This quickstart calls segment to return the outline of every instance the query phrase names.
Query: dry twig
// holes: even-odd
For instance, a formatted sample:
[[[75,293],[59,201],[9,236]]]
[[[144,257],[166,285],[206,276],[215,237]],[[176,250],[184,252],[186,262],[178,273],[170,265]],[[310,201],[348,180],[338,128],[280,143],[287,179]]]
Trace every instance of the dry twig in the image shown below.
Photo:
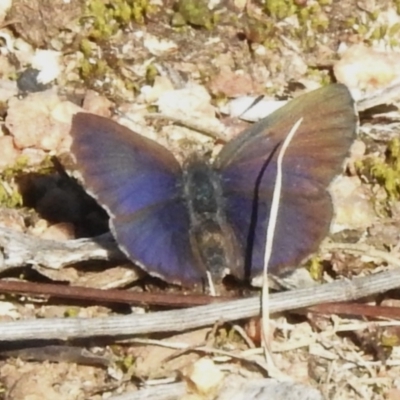
[[[106,234],[92,239],[82,239],[66,241],[60,241],[46,240],[22,233],[0,226],[0,250],[1,248],[0,272],[13,268],[18,268],[25,265],[36,265],[51,269],[60,269],[65,266],[93,259],[98,260],[126,260],[126,258],[116,245],[114,240],[110,234]]]
[[[122,316],[113,316],[105,318],[54,318],[35,320],[26,320],[11,322],[0,323],[0,341],[13,341],[33,339],[68,339],[101,336],[130,336],[160,332],[171,332],[182,331],[212,325],[218,320],[233,321],[260,315],[260,301],[257,297],[231,301],[224,303],[195,307],[182,310],[176,310],[157,312],[146,314]],[[270,295],[270,313],[302,308],[328,302],[353,300],[390,290],[400,286],[400,272],[398,268],[365,277],[349,280],[342,280],[310,288],[295,290]]]

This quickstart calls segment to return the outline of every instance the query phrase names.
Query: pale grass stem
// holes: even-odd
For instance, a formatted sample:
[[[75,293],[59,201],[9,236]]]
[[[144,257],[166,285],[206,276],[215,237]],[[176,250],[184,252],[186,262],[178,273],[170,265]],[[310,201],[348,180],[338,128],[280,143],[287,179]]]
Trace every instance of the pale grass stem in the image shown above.
[[[302,122],[303,118],[300,118],[294,125],[285,139],[279,151],[277,159],[277,171],[274,188],[270,212],[266,235],[266,242],[264,258],[263,285],[261,295],[261,316],[262,320],[261,329],[262,344],[267,362],[272,366],[273,365],[269,343],[269,326],[270,322],[269,313],[269,291],[267,274],[268,272],[268,267],[272,252],[274,236],[279,209],[282,185],[282,169],[283,159],[286,151],[300,125]]]

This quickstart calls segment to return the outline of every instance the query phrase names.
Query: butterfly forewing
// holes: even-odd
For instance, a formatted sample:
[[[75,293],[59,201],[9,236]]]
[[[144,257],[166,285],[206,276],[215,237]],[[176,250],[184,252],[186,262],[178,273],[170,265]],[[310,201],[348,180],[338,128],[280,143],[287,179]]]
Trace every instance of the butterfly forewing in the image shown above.
[[[78,166],[83,176],[86,186],[105,207],[109,209],[111,214],[120,214],[131,213],[142,208],[179,196],[178,181],[181,174],[181,167],[170,152],[155,142],[135,133],[107,118],[85,113],[78,113],[73,119],[71,134],[73,139],[73,143],[71,149],[77,160]]]
[[[85,113],[78,113],[73,119],[71,134],[73,139],[72,152],[75,156],[87,189],[110,214],[112,232],[123,251],[132,259],[152,274],[163,277],[170,281],[187,283],[199,280],[201,274],[194,263],[189,244],[188,233],[190,228],[188,211],[183,202],[182,179],[182,171],[180,165],[171,153],[156,142],[139,135],[107,118]]]
[[[283,162],[282,190],[278,214],[278,224],[275,233],[272,258],[270,262],[269,271],[279,275],[293,268],[305,257],[316,250],[320,242],[328,232],[333,213],[333,209],[327,187],[332,180],[341,170],[343,162],[355,137],[357,121],[352,98],[346,87],[340,84],[329,86],[304,95],[290,102],[286,105],[238,136],[224,147],[213,165],[219,173],[226,203],[225,211],[230,222],[243,243],[249,277],[255,277],[262,271],[266,228],[268,222],[270,205],[276,177],[276,160],[279,148],[288,133],[299,119],[303,118],[302,122],[285,154]]]

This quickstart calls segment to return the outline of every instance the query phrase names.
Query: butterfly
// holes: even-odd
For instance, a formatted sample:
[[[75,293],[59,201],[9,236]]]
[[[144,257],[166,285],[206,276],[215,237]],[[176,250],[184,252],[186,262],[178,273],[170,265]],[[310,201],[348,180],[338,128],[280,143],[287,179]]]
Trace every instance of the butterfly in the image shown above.
[[[110,217],[110,229],[119,246],[129,259],[149,273],[168,282],[187,286],[206,282],[207,273],[218,283],[228,273],[241,280],[251,280],[261,275],[263,271],[266,232],[276,176],[279,149],[286,136],[298,120],[302,121],[283,159],[282,188],[269,272],[277,276],[282,276],[288,273],[318,248],[321,241],[328,234],[334,210],[328,188],[334,177],[338,175],[356,134],[357,120],[353,99],[347,88],[341,84],[334,84],[299,96],[240,134],[225,145],[212,163],[198,156],[191,156],[182,166],[170,151],[156,142],[134,132],[110,119],[87,113],[78,113],[73,118],[71,133],[73,141],[71,149],[83,178],[86,190],[106,209]]]

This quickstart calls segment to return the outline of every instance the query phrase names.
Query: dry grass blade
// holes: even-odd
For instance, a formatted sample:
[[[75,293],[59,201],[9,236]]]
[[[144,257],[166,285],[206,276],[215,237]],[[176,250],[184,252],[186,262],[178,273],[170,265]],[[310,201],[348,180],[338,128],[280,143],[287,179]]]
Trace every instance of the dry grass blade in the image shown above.
[[[261,306],[262,308],[262,344],[265,351],[266,358],[272,361],[269,343],[269,294],[268,279],[267,275],[269,262],[272,253],[274,236],[278,216],[280,199],[282,186],[282,166],[285,153],[290,143],[299,127],[302,122],[303,118],[300,118],[294,125],[285,139],[278,154],[277,161],[277,171],[269,217],[269,221],[266,234],[266,242],[264,260],[263,282]]]

